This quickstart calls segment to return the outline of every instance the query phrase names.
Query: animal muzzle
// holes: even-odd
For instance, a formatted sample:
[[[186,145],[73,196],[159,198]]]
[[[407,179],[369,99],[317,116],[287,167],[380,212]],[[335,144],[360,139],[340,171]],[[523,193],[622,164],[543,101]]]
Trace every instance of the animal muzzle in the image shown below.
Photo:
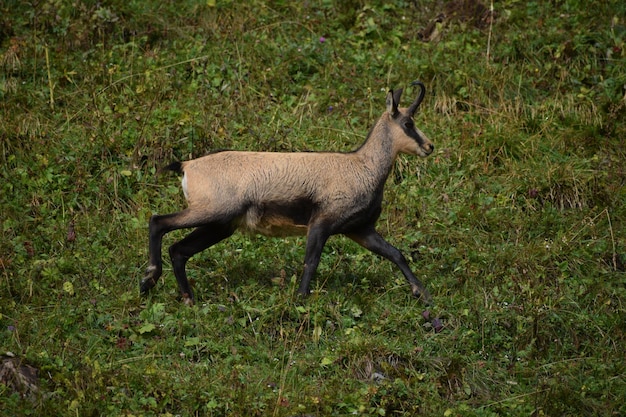
[[[414,140],[417,142],[418,147],[417,152],[419,156],[425,157],[431,154],[434,150],[434,145],[430,139],[419,129],[415,128],[417,135]]]
[[[434,145],[433,143],[429,141],[425,141],[424,143],[420,144],[420,148],[425,155],[423,156],[427,156],[431,154],[434,150]]]

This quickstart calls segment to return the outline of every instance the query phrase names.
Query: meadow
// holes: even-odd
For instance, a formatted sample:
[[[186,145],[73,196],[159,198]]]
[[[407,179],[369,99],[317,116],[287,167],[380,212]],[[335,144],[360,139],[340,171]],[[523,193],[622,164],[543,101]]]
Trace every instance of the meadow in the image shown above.
[[[301,2],[254,0],[119,1],[5,0],[0,7],[0,414],[10,416],[529,416],[626,416],[626,37],[626,3],[620,0],[589,1],[452,0],[313,0]],[[339,235],[328,240],[309,299],[296,294],[304,256],[304,238],[270,238],[238,234],[194,257],[187,265],[198,302],[192,308],[182,304],[168,258],[162,280],[146,297],[138,293],[147,263],[147,224],[151,214],[173,212],[185,207],[179,177],[159,170],[173,161],[194,158],[219,149],[271,151],[350,151],[358,147],[384,109],[387,90],[405,87],[405,105],[416,93],[409,83],[420,79],[429,90],[414,121],[437,146],[428,159],[401,155],[388,179],[378,231],[409,257],[411,267],[433,295],[434,305],[426,306],[416,299],[398,269]],[[179,230],[165,237],[165,247],[185,235]]]

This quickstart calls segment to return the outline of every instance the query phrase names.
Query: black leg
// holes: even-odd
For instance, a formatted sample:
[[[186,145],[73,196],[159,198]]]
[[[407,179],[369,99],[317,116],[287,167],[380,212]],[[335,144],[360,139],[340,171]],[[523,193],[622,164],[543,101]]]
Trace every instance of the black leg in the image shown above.
[[[149,225],[149,264],[146,270],[145,275],[140,284],[140,292],[143,294],[155,286],[162,273],[162,260],[161,245],[163,236],[169,231],[174,229],[169,229],[166,225],[168,216],[170,217],[173,215],[167,215],[161,216],[157,215],[153,215],[150,220]]]
[[[422,301],[426,304],[430,304],[431,300],[431,296],[429,292],[419,280],[412,272],[403,254],[396,248],[390,244],[372,227],[355,233],[346,234],[347,236],[364,247],[396,264],[402,272],[412,288],[412,294],[417,297],[421,297]]]
[[[330,235],[323,226],[318,225],[316,226],[311,226],[308,232],[307,237],[305,259],[304,269],[301,280],[298,292],[302,295],[307,296],[310,292],[310,283],[317,269],[321,256],[323,248]]]
[[[155,286],[162,273],[162,248],[161,250],[163,236],[169,232],[174,230],[200,226],[207,221],[200,218],[194,218],[194,213],[188,209],[176,213],[161,215],[153,215],[150,220],[149,225],[149,264],[146,270],[145,275],[140,284],[140,292],[143,294]]]
[[[202,251],[230,236],[234,233],[235,229],[231,224],[208,224],[197,228],[183,239],[169,247],[169,252],[172,263],[174,274],[177,280],[180,291],[186,304],[193,304],[194,299],[192,290],[188,280],[185,268],[187,262],[193,255]]]

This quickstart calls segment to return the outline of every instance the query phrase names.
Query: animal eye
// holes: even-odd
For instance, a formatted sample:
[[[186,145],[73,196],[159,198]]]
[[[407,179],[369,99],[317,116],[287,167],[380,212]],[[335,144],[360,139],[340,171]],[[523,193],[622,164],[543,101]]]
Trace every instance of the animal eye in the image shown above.
[[[409,121],[405,123],[405,127],[410,130],[414,128],[414,123],[411,121]]]

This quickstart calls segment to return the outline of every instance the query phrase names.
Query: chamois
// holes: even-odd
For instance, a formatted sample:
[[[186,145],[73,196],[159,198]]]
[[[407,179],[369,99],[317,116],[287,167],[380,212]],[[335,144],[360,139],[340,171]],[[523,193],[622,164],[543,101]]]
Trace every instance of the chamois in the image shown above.
[[[420,87],[420,93],[408,108],[398,108],[403,89],[388,92],[386,99],[386,110],[374,125],[363,144],[356,150],[348,153],[330,152],[298,152],[290,153],[268,152],[222,151],[184,162],[174,162],[166,168],[183,174],[182,186],[188,205],[186,209],[176,213],[152,216],[149,222],[149,265],[139,286],[142,295],[155,286],[162,272],[161,246],[163,236],[170,231],[185,228],[196,228],[188,235],[168,248],[173,269],[184,302],[191,305],[195,301],[185,268],[188,258],[231,236],[238,228],[270,236],[307,235],[304,266],[298,292],[308,296],[311,281],[318,266],[324,245],[331,235],[343,234],[369,250],[395,263],[404,275],[411,287],[413,295],[428,303],[432,300],[429,292],[412,272],[403,254],[385,240],[374,228],[381,211],[384,185],[399,152],[426,157],[434,151],[434,145],[414,124],[413,117],[425,94],[424,84],[416,80],[413,84]]]

